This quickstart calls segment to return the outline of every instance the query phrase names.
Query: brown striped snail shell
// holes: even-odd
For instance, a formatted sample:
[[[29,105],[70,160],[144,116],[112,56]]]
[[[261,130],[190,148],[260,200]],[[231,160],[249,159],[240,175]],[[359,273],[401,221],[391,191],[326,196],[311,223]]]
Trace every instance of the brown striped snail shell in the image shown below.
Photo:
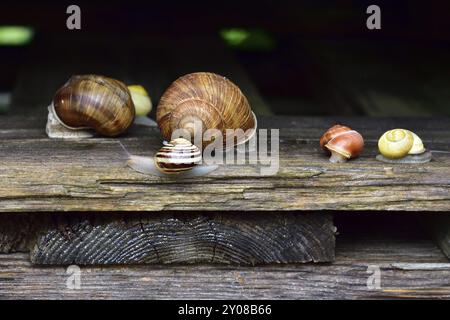
[[[320,145],[323,150],[327,151],[327,153],[331,153],[330,162],[339,163],[347,161],[348,159],[357,157],[361,152],[364,146],[364,141],[362,136],[356,131],[346,126],[339,125],[335,125],[324,133],[320,140]]]
[[[62,125],[67,128],[75,130],[80,129],[91,129],[100,134],[106,136],[116,136],[124,132],[132,124],[135,117],[135,108],[129,90],[126,85],[119,81],[111,78],[95,75],[81,75],[77,76],[72,76],[66,84],[57,91],[54,97],[52,106],[54,114]]]
[[[245,96],[237,86],[225,77],[213,73],[199,72],[185,75],[174,81],[164,93],[160,99],[156,114],[156,119],[164,139],[170,141],[175,130],[184,129],[189,133],[192,141],[197,134],[202,134],[209,129],[216,129],[221,130],[224,147],[226,143],[226,129],[241,129],[248,134],[228,144],[234,145],[244,143],[250,139],[256,131],[257,121]],[[208,145],[212,141],[202,140],[202,147]]]
[[[189,141],[183,138],[178,138],[168,142],[164,142],[164,146],[160,149],[157,152],[153,158],[132,155],[124,148],[128,156],[127,164],[136,171],[141,173],[154,175],[164,177],[186,178],[202,176],[216,169],[217,165],[208,165],[202,164],[202,154],[200,149]]]
[[[191,169],[202,161],[202,158],[200,149],[189,141],[183,138],[179,138],[171,141],[169,143],[165,142],[163,147],[155,154],[155,163],[158,169],[165,173],[169,174],[183,172]]]

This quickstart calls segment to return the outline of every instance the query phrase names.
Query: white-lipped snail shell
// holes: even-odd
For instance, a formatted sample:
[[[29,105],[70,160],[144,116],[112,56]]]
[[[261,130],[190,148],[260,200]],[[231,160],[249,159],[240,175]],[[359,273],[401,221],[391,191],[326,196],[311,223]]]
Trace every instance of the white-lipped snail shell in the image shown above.
[[[377,160],[389,163],[425,163],[431,161],[431,152],[427,151],[426,150],[421,139],[414,133],[405,129],[392,129],[383,134],[378,141],[378,148],[380,153],[376,158]]]

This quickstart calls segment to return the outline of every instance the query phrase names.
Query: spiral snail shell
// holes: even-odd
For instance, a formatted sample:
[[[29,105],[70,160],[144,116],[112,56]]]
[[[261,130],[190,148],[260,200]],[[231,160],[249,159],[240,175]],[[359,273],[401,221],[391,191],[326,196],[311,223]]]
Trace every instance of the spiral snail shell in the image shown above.
[[[192,141],[197,134],[201,134],[202,139],[205,131],[209,129],[219,129],[222,133],[224,147],[226,144],[226,129],[242,129],[246,134],[229,144],[234,145],[244,143],[250,139],[256,131],[257,121],[245,96],[237,86],[225,77],[212,73],[200,72],[185,75],[173,82],[161,97],[157,108],[156,119],[163,137],[167,141],[171,140],[173,132],[178,129],[185,129],[190,135]],[[203,148],[212,141],[202,140]]]
[[[320,140],[320,144],[321,148],[329,153],[331,153],[330,162],[339,163],[346,162],[348,159],[357,157],[361,152],[364,146],[364,141],[362,136],[356,131],[346,126],[338,125],[334,125],[323,134]]]
[[[155,158],[156,167],[165,173],[169,174],[183,172],[191,169],[202,161],[201,152],[198,147],[194,145],[189,141],[183,138],[178,138],[168,142],[170,143],[165,142],[163,147],[156,153]]]
[[[164,146],[158,150],[153,158],[137,156],[129,154],[123,146],[128,156],[127,164],[133,169],[138,172],[146,174],[150,174],[163,177],[168,177],[185,178],[202,176],[216,169],[218,167],[214,165],[206,165],[202,164],[202,154],[200,149],[189,141],[183,138],[178,138],[168,142],[164,142]]]
[[[422,141],[415,133],[405,129],[394,129],[386,132],[382,135],[378,141],[378,147],[380,154],[376,158],[381,161],[391,163],[424,163],[431,160],[431,153],[426,151]]]
[[[93,135],[85,129],[91,129],[100,134],[106,136],[116,136],[124,132],[132,124],[135,117],[135,107],[129,89],[120,81],[107,77],[95,75],[80,75],[78,76],[73,76],[57,91],[49,108],[49,117],[47,125],[47,134],[51,137],[88,137]]]

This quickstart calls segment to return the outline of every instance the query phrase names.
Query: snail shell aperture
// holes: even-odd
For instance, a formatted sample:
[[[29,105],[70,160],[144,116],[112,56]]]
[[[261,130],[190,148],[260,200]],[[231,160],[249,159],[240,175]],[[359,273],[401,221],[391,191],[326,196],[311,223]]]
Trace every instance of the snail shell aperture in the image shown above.
[[[381,154],[377,156],[377,160],[390,163],[424,163],[431,160],[431,153],[425,150],[422,140],[414,133],[405,129],[394,129],[386,132],[381,136],[378,142],[378,148]]]
[[[94,75],[82,75],[80,76],[72,76],[66,84],[57,91],[50,107],[50,111],[56,120],[64,127],[69,130],[91,129],[102,135],[109,136],[116,136],[124,132],[133,122],[135,115],[135,107],[129,89],[120,81],[102,76]],[[47,125],[47,132],[52,138],[52,128]]]
[[[357,157],[361,152],[364,146],[364,141],[362,136],[356,131],[348,127],[340,125],[335,125],[324,133],[320,140],[320,145],[323,149],[329,153],[331,153],[330,162],[339,163],[347,161],[348,159]]]
[[[157,109],[156,119],[164,139],[168,141],[172,139],[172,133],[178,129],[184,129],[190,134],[192,142],[197,133],[202,135],[207,129],[217,129],[222,132],[224,147],[226,143],[226,129],[241,129],[248,134],[238,141],[234,141],[232,145],[244,143],[250,139],[256,130],[256,119],[245,96],[237,86],[226,78],[213,73],[200,72],[186,75],[174,81],[164,93],[159,102]],[[203,148],[212,141],[203,141]]]

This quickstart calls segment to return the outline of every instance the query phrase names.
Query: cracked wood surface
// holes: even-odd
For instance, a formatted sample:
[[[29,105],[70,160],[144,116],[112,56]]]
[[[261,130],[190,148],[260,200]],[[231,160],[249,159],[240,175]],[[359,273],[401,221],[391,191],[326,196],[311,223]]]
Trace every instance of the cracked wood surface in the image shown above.
[[[42,220],[52,221],[39,229],[35,227],[36,234],[25,234],[17,231],[30,228],[23,225],[14,227],[4,228],[10,236],[0,243],[5,242],[14,251],[14,244],[29,243],[31,262],[38,265],[68,265],[73,264],[86,265],[143,264],[190,264],[199,263],[249,265],[280,263],[329,262],[334,261],[335,233],[331,214],[323,213],[314,214],[268,213],[262,216],[256,213],[213,213],[193,214],[181,213],[175,214],[161,213],[155,214],[70,215],[42,214],[40,220],[36,221],[30,218],[32,224]],[[1,221],[11,220],[18,222],[14,214],[2,214]],[[27,214],[32,217],[36,215]]]
[[[260,117],[260,128],[280,128],[280,170],[275,176],[260,176],[261,165],[221,165],[218,170],[202,178],[174,181],[138,173],[125,166],[125,156],[116,139],[97,138],[79,141],[50,140],[44,135],[45,117],[16,117],[0,117],[0,212],[68,211],[185,211],[273,211],[364,210],[436,211],[450,211],[450,154],[435,153],[432,163],[416,165],[395,165],[382,163],[375,160],[377,139],[385,130],[395,127],[409,128],[421,136],[429,149],[450,151],[450,120],[446,118],[436,119],[320,118],[278,117]],[[336,122],[348,124],[365,136],[366,146],[360,157],[345,164],[331,164],[319,148],[318,141],[323,131]],[[120,139],[130,152],[139,155],[152,155],[162,144],[157,128],[136,128]]]
[[[248,267],[205,265],[186,266],[174,265],[106,266],[81,266],[81,288],[77,290],[66,289],[67,275],[65,267],[37,267],[32,265],[27,254],[0,254],[0,299],[139,299],[358,299],[391,298],[423,298],[446,299],[450,298],[450,265],[442,253],[430,240],[396,237],[386,237],[382,240],[371,237],[365,238],[346,238],[337,245],[336,260],[333,264],[275,265]],[[368,289],[367,284],[368,277],[372,274],[367,272],[369,266],[379,266],[381,273],[381,288]]]

